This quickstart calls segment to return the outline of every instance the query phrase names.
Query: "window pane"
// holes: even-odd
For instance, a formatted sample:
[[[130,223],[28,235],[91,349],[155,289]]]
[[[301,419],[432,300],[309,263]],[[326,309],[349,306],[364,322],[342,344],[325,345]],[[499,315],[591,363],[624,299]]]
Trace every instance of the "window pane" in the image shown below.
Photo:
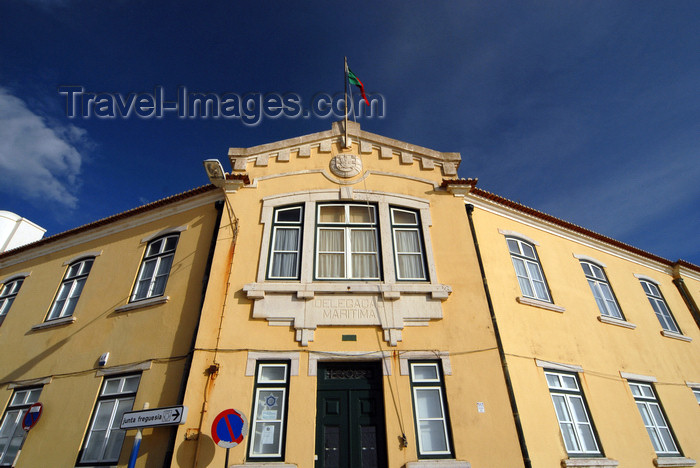
[[[375,222],[374,215],[374,208],[371,206],[350,206],[349,209],[350,214],[350,218],[349,223],[355,223],[372,224]]]
[[[585,424],[578,424],[578,432],[580,436],[582,447],[584,451],[596,451],[598,450],[592,430],[590,425]]]
[[[320,209],[319,222],[324,223],[345,223],[345,205],[328,205],[326,206],[321,206]]]
[[[397,252],[404,252],[413,253],[421,251],[419,238],[417,230],[395,230],[396,236],[396,246]]]
[[[265,383],[263,382],[284,382],[286,379],[286,365],[270,365],[260,364],[260,374],[257,382]]]
[[[579,422],[583,422],[588,423],[588,417],[584,408],[582,399],[580,397],[571,395],[569,398],[570,403],[573,410],[575,421]]]
[[[141,377],[137,375],[135,376],[127,377],[124,381],[123,389],[121,393],[132,393],[137,391],[139,382]]]
[[[363,230],[353,229],[351,232],[351,246],[352,252],[377,252],[376,239],[376,234],[375,230]]]
[[[282,422],[259,422],[255,424],[254,439],[254,443],[251,449],[253,455],[276,455],[280,453],[281,432]]]
[[[569,423],[560,423],[560,427],[563,438],[565,443],[565,447],[568,452],[576,452],[580,451],[580,446],[576,438],[575,432],[573,424]]]
[[[427,381],[432,382],[439,381],[439,378],[437,365],[433,364],[412,364],[411,369],[413,373],[413,378],[415,382]]]
[[[421,448],[424,453],[437,452],[447,452],[447,442],[444,427],[444,422],[441,420],[424,420],[419,422],[419,435],[421,443]]]
[[[300,229],[296,228],[276,228],[275,233],[275,240],[274,249],[278,251],[297,251],[298,247]]]
[[[415,392],[417,413],[419,419],[430,418],[442,418],[443,414],[440,391],[436,388],[416,388]]]
[[[507,240],[508,247],[510,252],[516,254],[521,254],[518,242],[514,240],[510,239]]]
[[[344,254],[319,254],[318,259],[318,276],[322,278],[345,278],[345,265]]]
[[[353,254],[352,259],[352,278],[378,278],[377,263],[377,258],[375,254]]]
[[[284,391],[280,389],[259,389],[257,397],[258,401],[256,408],[256,412],[255,416],[256,420],[271,421],[281,421],[284,401]]]
[[[557,388],[561,387],[561,385],[559,381],[559,376],[554,374],[545,374],[546,376],[547,381],[550,388]]]
[[[276,253],[273,258],[273,262],[271,274],[272,277],[293,278],[297,276],[297,253]]]
[[[572,420],[567,406],[565,397],[561,395],[552,395],[552,400],[553,400],[557,417],[560,422],[569,422]]]
[[[276,211],[277,221],[280,222],[301,222],[301,208],[299,207],[288,209],[281,209]]]
[[[425,275],[423,267],[422,256],[419,254],[402,254],[398,256],[399,279],[425,279]]]
[[[525,256],[529,258],[535,259],[536,257],[533,249],[530,245],[525,243],[521,243],[522,250],[522,254]]]
[[[161,248],[163,243],[163,239],[159,239],[149,244],[146,255],[149,256],[155,255],[161,252]]]
[[[319,252],[344,252],[345,244],[344,235],[344,231],[336,229],[332,230],[326,229],[319,229]]]
[[[409,224],[413,225],[417,224],[417,218],[415,213],[401,210],[394,209],[392,212],[393,216],[393,220],[395,224]]]

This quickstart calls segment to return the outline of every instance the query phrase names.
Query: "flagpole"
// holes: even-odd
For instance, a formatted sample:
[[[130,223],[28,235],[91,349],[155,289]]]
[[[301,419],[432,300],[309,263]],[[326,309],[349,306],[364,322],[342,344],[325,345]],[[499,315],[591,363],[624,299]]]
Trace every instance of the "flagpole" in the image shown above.
[[[349,148],[348,131],[348,112],[347,99],[348,77],[348,71],[347,58],[345,55],[344,74],[344,85],[345,93],[344,97],[345,117],[345,140],[344,144],[345,148]]]

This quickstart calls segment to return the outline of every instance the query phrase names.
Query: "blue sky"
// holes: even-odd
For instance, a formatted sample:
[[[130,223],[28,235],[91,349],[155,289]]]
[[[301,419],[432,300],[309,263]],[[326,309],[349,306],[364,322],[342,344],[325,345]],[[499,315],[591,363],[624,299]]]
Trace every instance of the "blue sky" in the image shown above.
[[[117,94],[151,93],[157,85],[172,99],[181,85],[192,91],[219,93],[297,93],[305,107],[315,94],[342,92],[343,55],[371,93],[381,93],[386,103],[385,117],[358,119],[365,130],[430,148],[462,153],[461,177],[479,177],[479,187],[673,260],[681,258],[700,265],[700,52],[700,1],[608,1],[320,2],[162,2],[50,0],[3,0],[0,4],[0,210],[11,210],[45,227],[50,235],[207,183],[201,161],[218,157],[228,170],[227,151],[329,129],[333,118],[264,118],[254,127],[235,119],[180,119],[173,112],[161,118],[68,118],[60,86],[81,86],[87,91]]]

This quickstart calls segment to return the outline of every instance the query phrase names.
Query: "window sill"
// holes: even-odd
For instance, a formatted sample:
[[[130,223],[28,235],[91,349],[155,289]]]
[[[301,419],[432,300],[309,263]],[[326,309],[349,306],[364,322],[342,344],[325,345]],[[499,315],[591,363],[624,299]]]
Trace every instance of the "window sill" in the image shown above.
[[[558,306],[548,302],[543,301],[522,296],[516,297],[516,301],[521,304],[526,305],[532,306],[556,312],[561,313],[565,311],[565,307]]]
[[[256,300],[265,298],[265,293],[295,293],[299,299],[313,299],[316,294],[351,293],[376,293],[381,292],[385,299],[392,300],[399,299],[401,294],[431,294],[432,299],[446,300],[452,291],[450,286],[442,284],[424,283],[395,283],[391,284],[373,281],[345,281],[323,282],[319,281],[311,283],[289,282],[252,283],[244,285],[243,290],[247,295],[248,299]]]
[[[636,325],[627,321],[603,315],[599,315],[598,320],[603,323],[609,324],[626,328],[631,329],[635,329]]]
[[[125,305],[115,308],[114,312],[123,312],[146,307],[167,303],[170,299],[169,296],[159,296],[161,297],[156,297],[138,301],[129,303]]]
[[[696,465],[696,461],[694,459],[683,457],[657,457],[654,461],[654,466],[659,467],[691,467]]]
[[[570,458],[562,460],[561,466],[565,468],[571,467],[584,468],[607,467],[616,467],[620,464],[618,461],[606,458]]]
[[[692,338],[681,334],[669,331],[663,330],[662,329],[661,334],[664,336],[669,338],[676,339],[681,341],[690,342],[692,341]]]
[[[470,468],[471,466],[469,462],[464,461],[460,461],[452,459],[443,459],[441,460],[425,460],[410,462],[406,463],[405,468]]]
[[[30,330],[38,330],[56,327],[62,326],[66,325],[71,324],[76,321],[76,317],[70,316],[71,317],[66,317],[52,320],[35,325]]]

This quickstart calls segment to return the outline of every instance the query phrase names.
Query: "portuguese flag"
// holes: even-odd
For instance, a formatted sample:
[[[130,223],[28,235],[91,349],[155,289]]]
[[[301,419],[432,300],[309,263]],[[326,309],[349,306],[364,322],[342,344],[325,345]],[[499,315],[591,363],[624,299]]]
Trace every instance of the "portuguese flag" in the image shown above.
[[[369,107],[370,104],[365,93],[364,86],[363,84],[357,76],[348,68],[348,79],[350,83],[355,85],[359,87],[363,98]]]

